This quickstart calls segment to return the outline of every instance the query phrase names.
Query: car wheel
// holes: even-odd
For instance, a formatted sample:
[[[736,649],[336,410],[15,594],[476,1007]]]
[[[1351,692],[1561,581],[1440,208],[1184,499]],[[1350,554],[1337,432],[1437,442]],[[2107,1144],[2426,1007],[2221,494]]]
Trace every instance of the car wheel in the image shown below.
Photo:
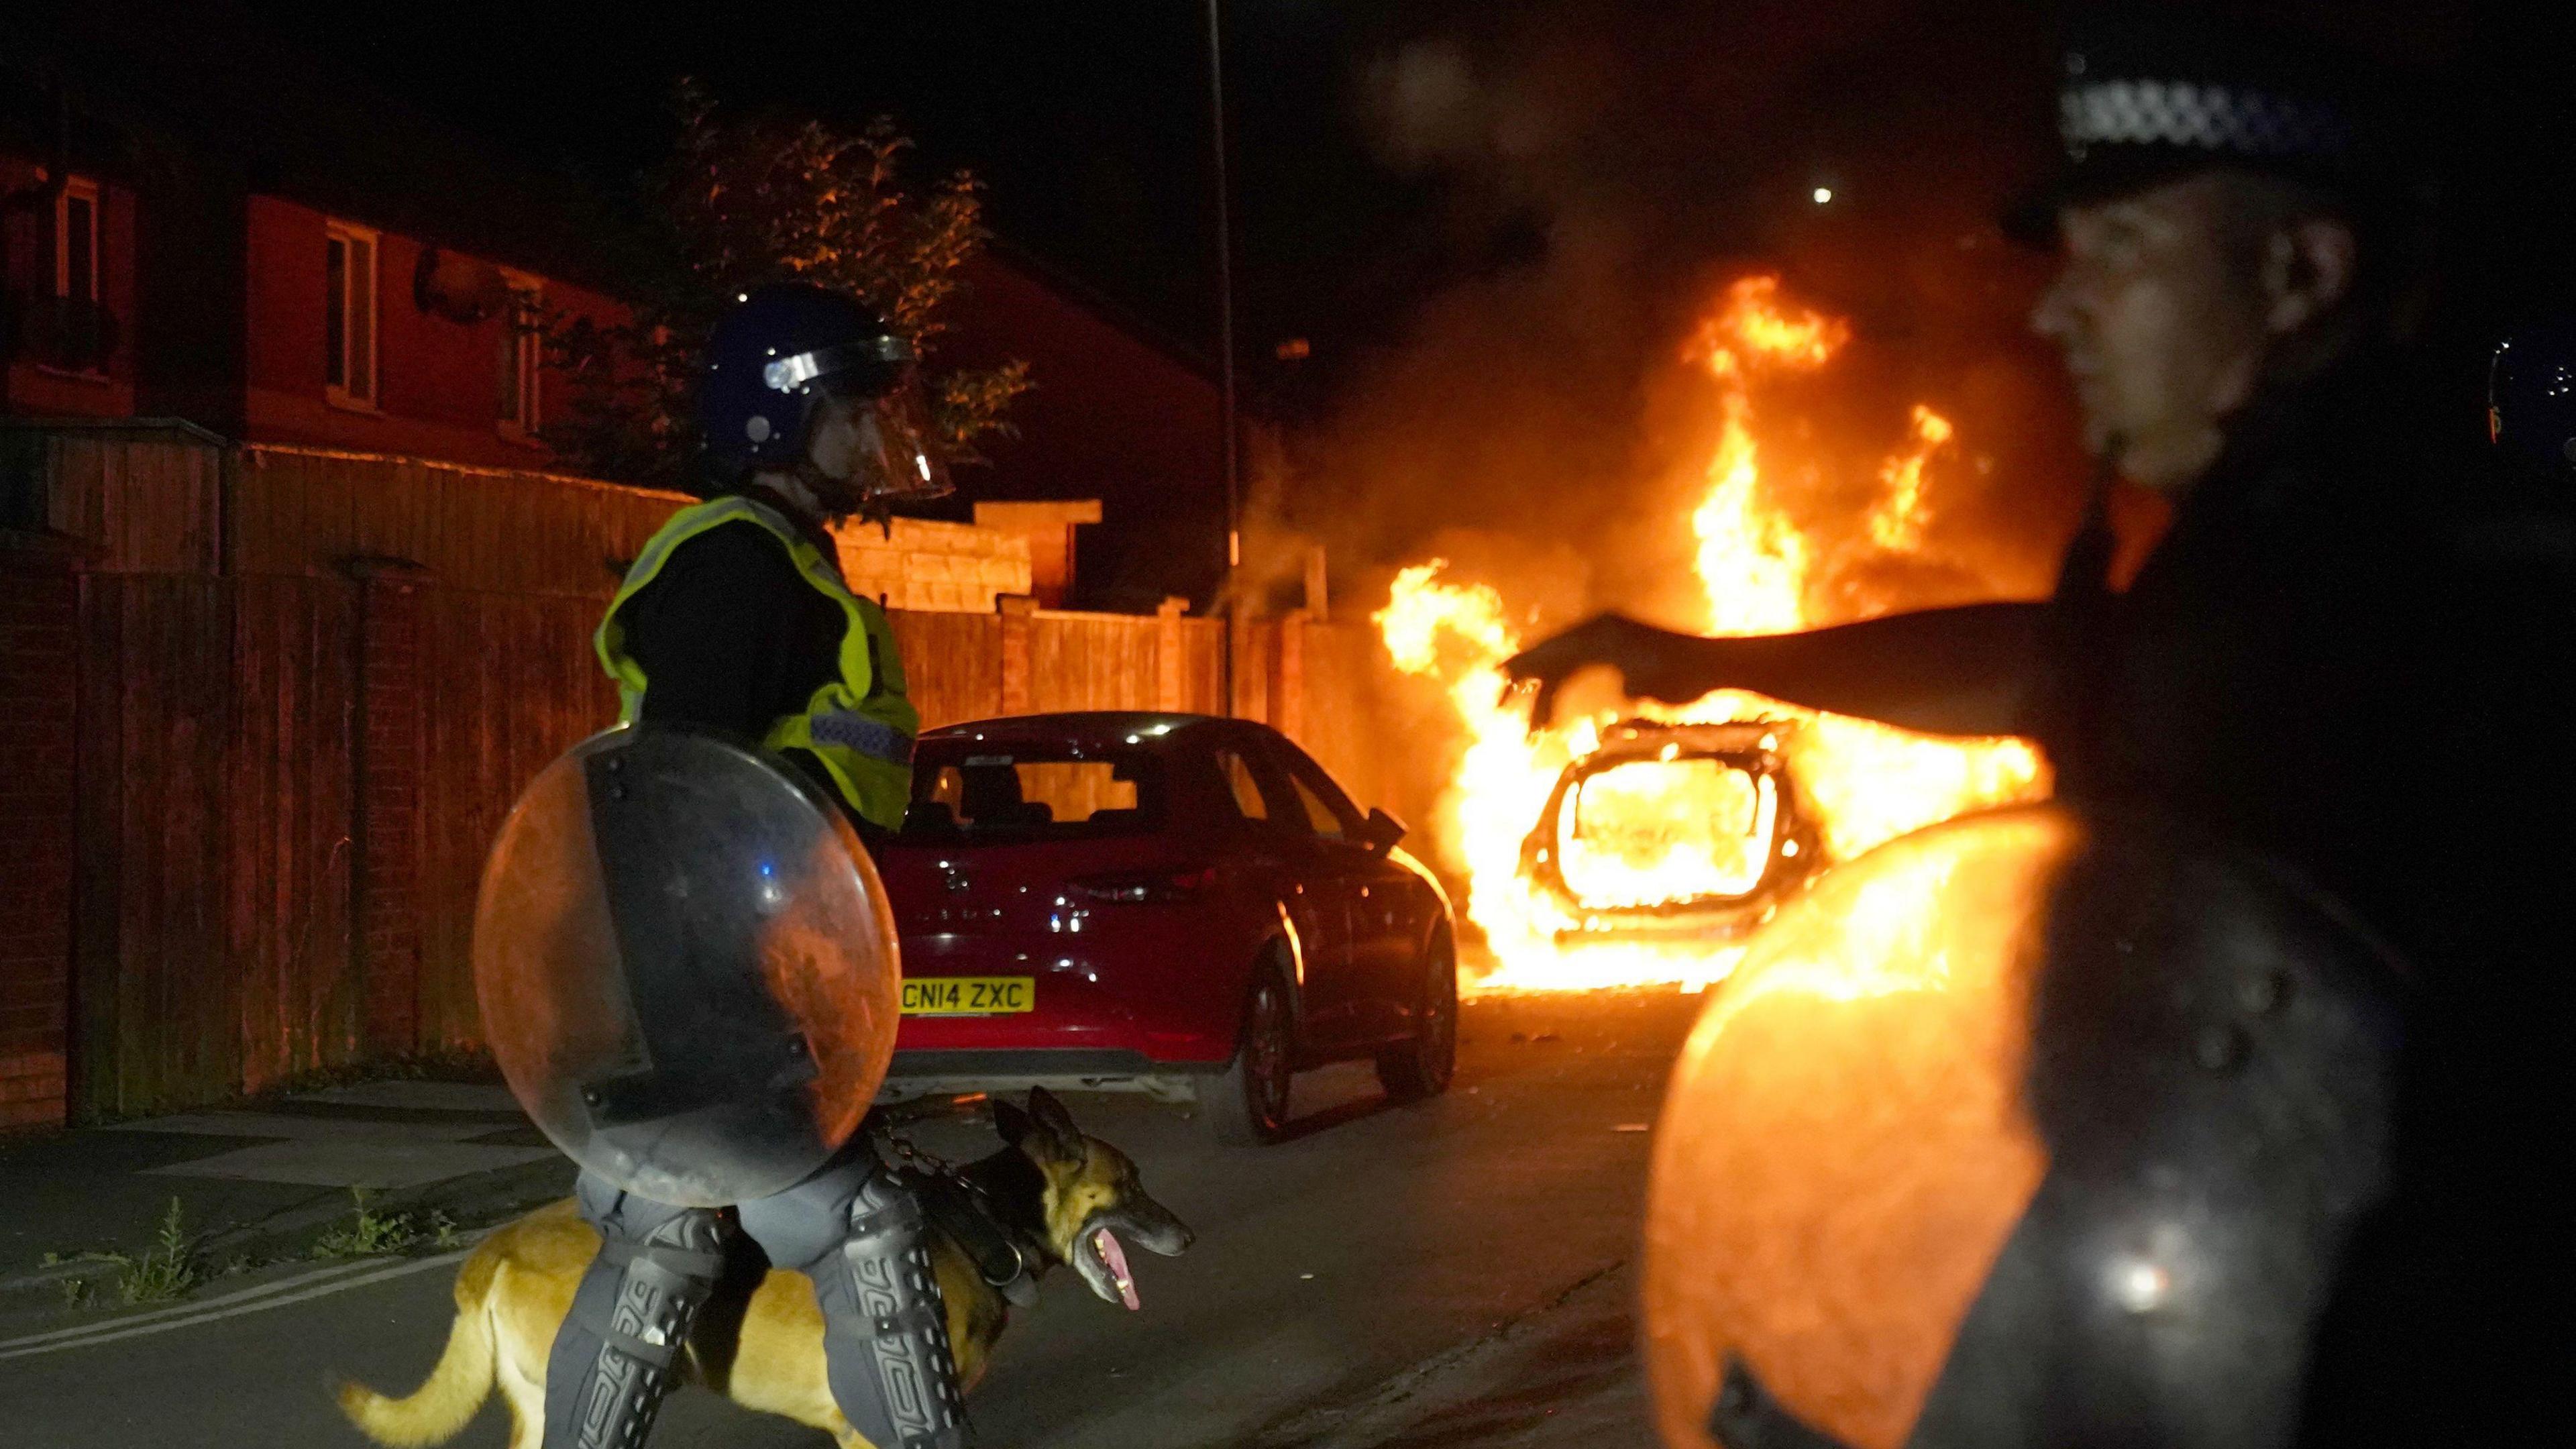
[[[1224,1073],[1205,1082],[1202,1098],[1211,1131],[1220,1142],[1241,1147],[1278,1142],[1287,1128],[1294,1067],[1293,1010],[1286,985],[1277,970],[1265,967],[1256,978],[1246,1002],[1235,1058]]]
[[[1444,938],[1425,955],[1428,964],[1414,1037],[1378,1053],[1376,1071],[1388,1096],[1399,1101],[1412,1101],[1439,1095],[1447,1089],[1454,1074],[1457,1038],[1458,1000],[1454,953]]]

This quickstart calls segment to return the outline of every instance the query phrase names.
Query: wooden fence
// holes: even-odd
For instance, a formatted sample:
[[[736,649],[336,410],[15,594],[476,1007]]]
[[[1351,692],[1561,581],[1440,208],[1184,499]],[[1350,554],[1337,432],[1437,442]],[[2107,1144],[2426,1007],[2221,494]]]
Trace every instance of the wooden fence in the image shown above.
[[[59,656],[21,651],[10,677],[75,681],[65,779],[72,867],[64,930],[0,961],[0,1025],[28,1029],[0,1044],[0,1086],[0,1125],[175,1110],[350,1063],[480,1044],[467,940],[483,856],[510,803],[545,762],[614,718],[615,696],[590,655],[589,636],[617,575],[675,500],[586,482],[275,449],[229,448],[204,437],[138,430],[46,435],[49,522],[87,552],[63,583],[73,630],[43,630],[0,616],[0,639],[60,640]],[[1221,711],[1225,626],[1203,618],[1069,614],[1006,598],[996,613],[892,613],[925,725],[1067,708]],[[1238,624],[1235,713],[1276,721],[1368,800],[1383,797],[1369,720],[1375,649],[1363,630],[1291,620]],[[14,799],[54,800],[25,779],[0,799],[0,834]],[[62,733],[59,709],[30,727]]]

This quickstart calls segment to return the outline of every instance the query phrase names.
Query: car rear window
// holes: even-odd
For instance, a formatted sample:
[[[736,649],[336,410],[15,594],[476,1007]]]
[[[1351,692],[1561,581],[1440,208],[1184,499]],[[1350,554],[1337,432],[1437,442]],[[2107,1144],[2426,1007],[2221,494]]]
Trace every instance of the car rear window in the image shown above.
[[[1143,750],[1092,750],[1063,746],[1007,746],[979,743],[971,748],[924,752],[915,764],[912,801],[902,830],[905,838],[956,840],[962,838],[1063,839],[1151,830],[1162,822],[1164,769],[1159,758]]]
[[[1768,871],[1780,828],[1776,783],[1768,776],[1735,761],[1713,756],[1660,754],[1603,760],[1576,777],[1562,802],[1555,826],[1558,869],[1567,887],[1586,907],[1621,908],[1670,901],[1743,897],[1758,887]]]

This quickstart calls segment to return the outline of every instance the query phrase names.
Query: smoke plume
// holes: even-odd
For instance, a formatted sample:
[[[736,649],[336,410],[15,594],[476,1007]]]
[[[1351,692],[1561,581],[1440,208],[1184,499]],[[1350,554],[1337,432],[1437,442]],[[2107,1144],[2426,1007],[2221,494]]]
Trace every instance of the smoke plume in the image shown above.
[[[1327,544],[1342,597],[1372,600],[1390,569],[1438,553],[1556,624],[1594,607],[1627,607],[1691,622],[1688,514],[1717,422],[1708,379],[1682,360],[1692,328],[1734,276],[1772,271],[1796,299],[1851,320],[1854,341],[1825,376],[1765,396],[1764,437],[1790,445],[1778,502],[1823,530],[1852,526],[1868,504],[1878,459],[1903,441],[1912,403],[1927,403],[1957,425],[1959,442],[1928,470],[1923,604],[1982,589],[2037,590],[2073,516],[2079,463],[2055,366],[2022,324],[2046,263],[2005,243],[1992,220],[2005,197],[2045,160],[2051,33],[2024,5],[1930,6],[1860,1],[1695,7],[1637,3],[1454,7],[1387,36],[1352,75],[1353,101],[1384,164],[1437,180],[1444,202],[1441,260],[1456,284],[1422,302],[1405,340],[1353,368],[1327,421],[1289,440],[1282,481],[1256,491],[1253,563],[1288,533]]]

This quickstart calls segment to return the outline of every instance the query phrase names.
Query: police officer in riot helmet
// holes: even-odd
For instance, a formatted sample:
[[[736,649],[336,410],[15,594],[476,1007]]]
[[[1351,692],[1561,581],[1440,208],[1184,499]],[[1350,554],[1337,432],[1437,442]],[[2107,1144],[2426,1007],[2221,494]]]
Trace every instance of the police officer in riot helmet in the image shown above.
[[[596,635],[598,657],[620,688],[623,720],[640,741],[662,726],[714,734],[789,760],[870,841],[900,827],[917,722],[883,610],[845,585],[829,523],[946,488],[915,393],[909,344],[854,300],[809,284],[777,284],[742,295],[712,332],[699,403],[711,497],[674,515],[636,559]],[[824,1315],[830,1386],[849,1423],[881,1449],[927,1449],[964,1443],[961,1401],[919,1207],[862,1135],[792,1187],[733,1205],[741,1228],[778,1264],[812,1276]],[[672,1377],[672,1357],[716,1279],[729,1232],[713,1207],[653,1201],[584,1160],[577,1201],[606,1244],[587,1272],[549,1358],[545,1436],[548,1449],[605,1449],[642,1443]],[[703,1066],[677,1061],[663,1079],[684,1082]],[[605,831],[609,804],[594,796],[589,822]],[[647,843],[602,840],[601,859]]]
[[[2195,1418],[2185,1407],[2239,1392],[2211,1318],[2167,1314],[2145,1338],[2102,1338],[2130,1316],[2060,1259],[2005,1249],[1966,1319],[1947,1319],[1949,1362],[1931,1395],[1873,1414],[1797,1398],[1798,1364],[1747,1360],[1708,1409],[1709,1434],[1732,1448],[1846,1443],[1817,1422],[1842,1411],[1892,1444],[2384,1442],[2541,1407],[2521,1303],[2527,1265],[2507,1243],[2547,1216],[2540,1115],[2561,1110],[2529,1030],[2569,959],[2564,702],[2570,686],[2566,532],[2491,527],[2475,377],[2432,374],[2413,340],[2424,292],[2421,195],[2395,142],[2414,139],[2384,72],[2315,43],[2176,6],[2097,13],[2074,25],[2059,84],[2063,167],[2011,222],[2062,262],[2032,321],[2062,352],[2100,464],[2172,503],[2172,524],[2124,590],[2106,579],[2111,550],[2098,507],[2066,557],[2053,599],[1904,613],[1801,635],[1707,640],[1605,614],[1508,662],[1544,717],[1569,678],[1595,665],[1620,672],[1629,694],[1679,702],[1724,686],[1939,734],[2035,736],[2055,768],[2060,798],[2094,822],[2153,819],[2143,835],[2106,825],[2100,857],[2132,869],[2074,869],[2054,911],[2022,1091],[2053,1165],[2022,1232],[2053,1203],[2059,1244],[2108,1235],[2134,1201],[2104,1183],[2157,1180],[2209,1210],[2219,1239],[2258,1239],[2265,1193],[2190,1179],[2205,1159],[2119,1156],[2159,1133],[2224,1137],[2243,1121],[2256,1183],[2340,1201],[2315,1233],[2275,1242],[2286,1277],[2235,1280],[2224,1328],[2306,1397],[2285,1419],[2272,1398]],[[2296,978],[2357,1020],[2406,1020],[2391,1096],[2368,1091],[2379,1056],[2239,1053],[2239,1037],[2109,1031],[2061,1041],[2048,1002],[2081,999],[2120,972],[2140,1001],[2223,1011]],[[2222,857],[2292,883],[2228,951],[2312,953],[2283,971],[2215,985],[2184,892],[2130,899],[2136,879],[2185,880]],[[2203,1071],[2239,1084],[2236,1118],[2177,1088]],[[1761,1162],[1762,1173],[1793,1180],[1824,1147],[1802,1137]],[[2393,1141],[2390,1169],[2337,1178],[2318,1163],[2369,1159]],[[1992,1337],[2014,1297],[2055,1305]],[[2235,1425],[2213,1440],[2163,1428],[2189,1421]]]
[[[876,601],[852,593],[841,579],[832,521],[949,492],[946,473],[932,445],[907,342],[856,301],[810,284],[785,282],[745,294],[713,330],[699,397],[707,502],[676,513],[637,558],[598,632],[598,652],[620,689],[628,722],[666,720],[729,730],[783,752],[830,788],[868,840],[899,828],[908,793],[910,747],[919,719],[909,701],[896,641]]]

